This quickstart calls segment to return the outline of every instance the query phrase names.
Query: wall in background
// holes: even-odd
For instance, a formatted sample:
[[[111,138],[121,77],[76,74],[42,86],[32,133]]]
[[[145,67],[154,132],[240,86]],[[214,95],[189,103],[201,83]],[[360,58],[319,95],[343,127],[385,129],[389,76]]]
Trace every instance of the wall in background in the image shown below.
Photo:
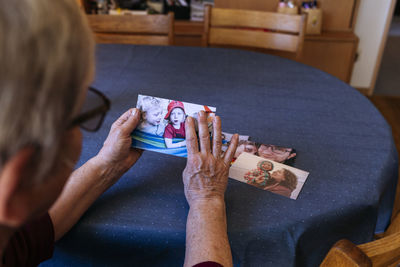
[[[390,24],[395,0],[361,0],[358,12],[357,21],[355,27],[355,33],[360,39],[358,51],[358,59],[354,66],[350,84],[354,87],[359,88],[366,88],[372,90],[375,85],[377,71],[377,67],[379,67],[382,54],[387,35],[387,30]]]

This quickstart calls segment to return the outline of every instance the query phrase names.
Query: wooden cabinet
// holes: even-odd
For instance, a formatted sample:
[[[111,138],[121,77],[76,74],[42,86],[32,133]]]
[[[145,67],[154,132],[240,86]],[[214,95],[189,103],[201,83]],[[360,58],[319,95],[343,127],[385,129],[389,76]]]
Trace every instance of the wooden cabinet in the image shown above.
[[[201,46],[202,35],[204,31],[204,26],[203,22],[199,22],[180,20],[175,20],[174,27],[174,44],[180,46]]]
[[[340,32],[336,31],[334,32],[324,32],[320,35],[306,35],[302,55],[297,61],[314,67],[322,70],[340,79],[349,84],[356,54],[358,39],[356,35],[349,31]],[[202,22],[178,21],[175,21],[174,34],[175,45],[184,46],[201,46],[202,35],[204,27]],[[294,55],[289,53],[272,51],[267,51],[260,49],[248,49],[251,50],[269,53],[295,60]]]
[[[354,25],[360,0],[318,0],[319,5],[323,12],[322,35],[306,35],[302,55],[298,61],[311,66],[315,67],[333,75],[345,82],[349,83],[355,59],[358,42],[358,38],[353,32]],[[174,25],[174,45],[185,46],[201,46],[202,35],[204,31],[204,27],[203,22],[196,22],[180,20],[175,20]],[[280,0],[215,0],[215,6],[225,8],[233,8],[268,11],[275,11]],[[293,59],[295,58],[290,54],[282,53],[278,55]],[[85,0],[77,0],[84,8],[87,3]],[[299,4],[302,0],[296,0]]]
[[[351,76],[356,54],[356,50],[358,45],[358,39],[356,35],[350,32],[349,33],[333,32],[325,32],[320,35],[312,36],[307,36],[303,47],[302,56],[298,61],[322,70],[348,83],[350,82]]]
[[[322,31],[348,31],[352,30],[357,12],[359,3],[360,0],[318,0],[317,2],[323,13]],[[279,3],[279,0],[245,0],[247,1],[239,0],[214,0],[215,4],[215,7],[224,8],[243,9],[265,11],[275,12]],[[298,6],[300,6],[303,0],[295,0]]]
[[[320,0],[318,1],[323,14],[322,27],[323,31],[352,31],[354,26],[355,20],[357,13],[359,2],[361,0]]]
[[[358,44],[358,38],[353,32],[353,30],[360,0],[318,0],[318,4],[322,11],[323,16],[322,25],[322,35],[306,35],[302,56],[298,61],[311,66],[315,67],[333,75],[349,84],[350,81]],[[215,0],[215,6],[223,8],[233,8],[255,10],[275,12],[278,6],[279,0],[248,0],[244,1],[240,0]],[[291,55],[280,53],[273,53],[289,58],[294,59]],[[296,0],[299,6],[302,0]]]

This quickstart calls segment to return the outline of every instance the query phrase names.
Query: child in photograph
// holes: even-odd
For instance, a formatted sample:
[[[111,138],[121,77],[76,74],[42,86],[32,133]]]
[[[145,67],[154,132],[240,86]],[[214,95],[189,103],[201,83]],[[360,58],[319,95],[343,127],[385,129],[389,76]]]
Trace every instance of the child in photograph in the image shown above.
[[[252,154],[256,154],[257,150],[257,148],[255,142],[250,141],[246,140],[242,140],[240,141],[239,141],[237,149],[235,153],[234,158],[238,158],[241,153],[246,152]]]
[[[244,177],[247,183],[255,186],[259,188],[264,189],[267,185],[267,181],[271,179],[271,175],[270,172],[273,168],[273,163],[269,161],[260,161],[257,165],[257,169],[254,169],[246,173]]]
[[[139,130],[146,133],[158,136],[163,136],[165,126],[162,122],[163,118],[162,117],[162,109],[160,101],[154,97],[146,96],[142,98],[142,99],[138,106],[138,107],[142,112],[142,123],[139,124],[137,128]]]
[[[186,146],[186,141],[184,141],[173,143],[173,138],[181,138],[185,139],[185,123],[186,115],[183,103],[179,101],[171,101],[167,107],[168,111],[165,117],[169,122],[165,129],[163,137],[164,137],[165,144],[167,148],[175,148],[182,147]]]
[[[257,165],[258,168],[266,172],[268,172],[272,170],[273,168],[273,163],[269,161],[263,160],[265,161],[260,161]]]

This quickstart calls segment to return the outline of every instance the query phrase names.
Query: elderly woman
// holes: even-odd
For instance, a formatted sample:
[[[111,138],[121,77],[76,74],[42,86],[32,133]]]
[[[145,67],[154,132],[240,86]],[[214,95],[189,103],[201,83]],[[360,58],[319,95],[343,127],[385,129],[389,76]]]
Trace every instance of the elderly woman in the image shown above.
[[[140,157],[141,151],[130,148],[131,143],[130,134],[137,126],[140,116],[138,110],[130,109],[114,122],[100,152],[78,169],[72,171],[79,157],[82,139],[79,127],[90,130],[98,130],[109,104],[105,97],[95,89],[87,89],[92,80],[94,70],[93,61],[94,43],[85,20],[74,0],[20,0],[16,1],[0,0],[0,108],[0,254],[2,266],[34,266],[52,256],[54,242],[65,234],[100,195],[117,181]],[[190,207],[187,223],[187,233],[185,265],[190,266],[208,261],[228,266],[232,265],[231,253],[227,237],[224,195],[227,182],[228,167],[237,145],[237,135],[233,139],[226,155],[221,159],[221,123],[217,116],[214,121],[214,138],[211,146],[208,131],[205,113],[199,115],[199,146],[196,136],[193,119],[189,118],[186,125],[188,156],[187,165],[183,173],[184,191]]]

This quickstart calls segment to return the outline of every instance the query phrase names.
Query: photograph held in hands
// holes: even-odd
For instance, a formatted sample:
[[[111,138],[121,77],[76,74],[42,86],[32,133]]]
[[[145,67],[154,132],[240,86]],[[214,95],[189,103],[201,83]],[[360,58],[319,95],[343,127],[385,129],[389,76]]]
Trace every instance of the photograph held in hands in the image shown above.
[[[209,125],[212,125],[212,120],[215,116],[216,108],[205,105],[201,105],[156,97],[143,95],[138,95],[137,107],[141,112],[141,121],[136,130],[131,134],[132,140],[132,147],[183,157],[187,157],[185,126],[185,121],[188,116],[197,118],[200,111],[204,111],[207,115]]]

